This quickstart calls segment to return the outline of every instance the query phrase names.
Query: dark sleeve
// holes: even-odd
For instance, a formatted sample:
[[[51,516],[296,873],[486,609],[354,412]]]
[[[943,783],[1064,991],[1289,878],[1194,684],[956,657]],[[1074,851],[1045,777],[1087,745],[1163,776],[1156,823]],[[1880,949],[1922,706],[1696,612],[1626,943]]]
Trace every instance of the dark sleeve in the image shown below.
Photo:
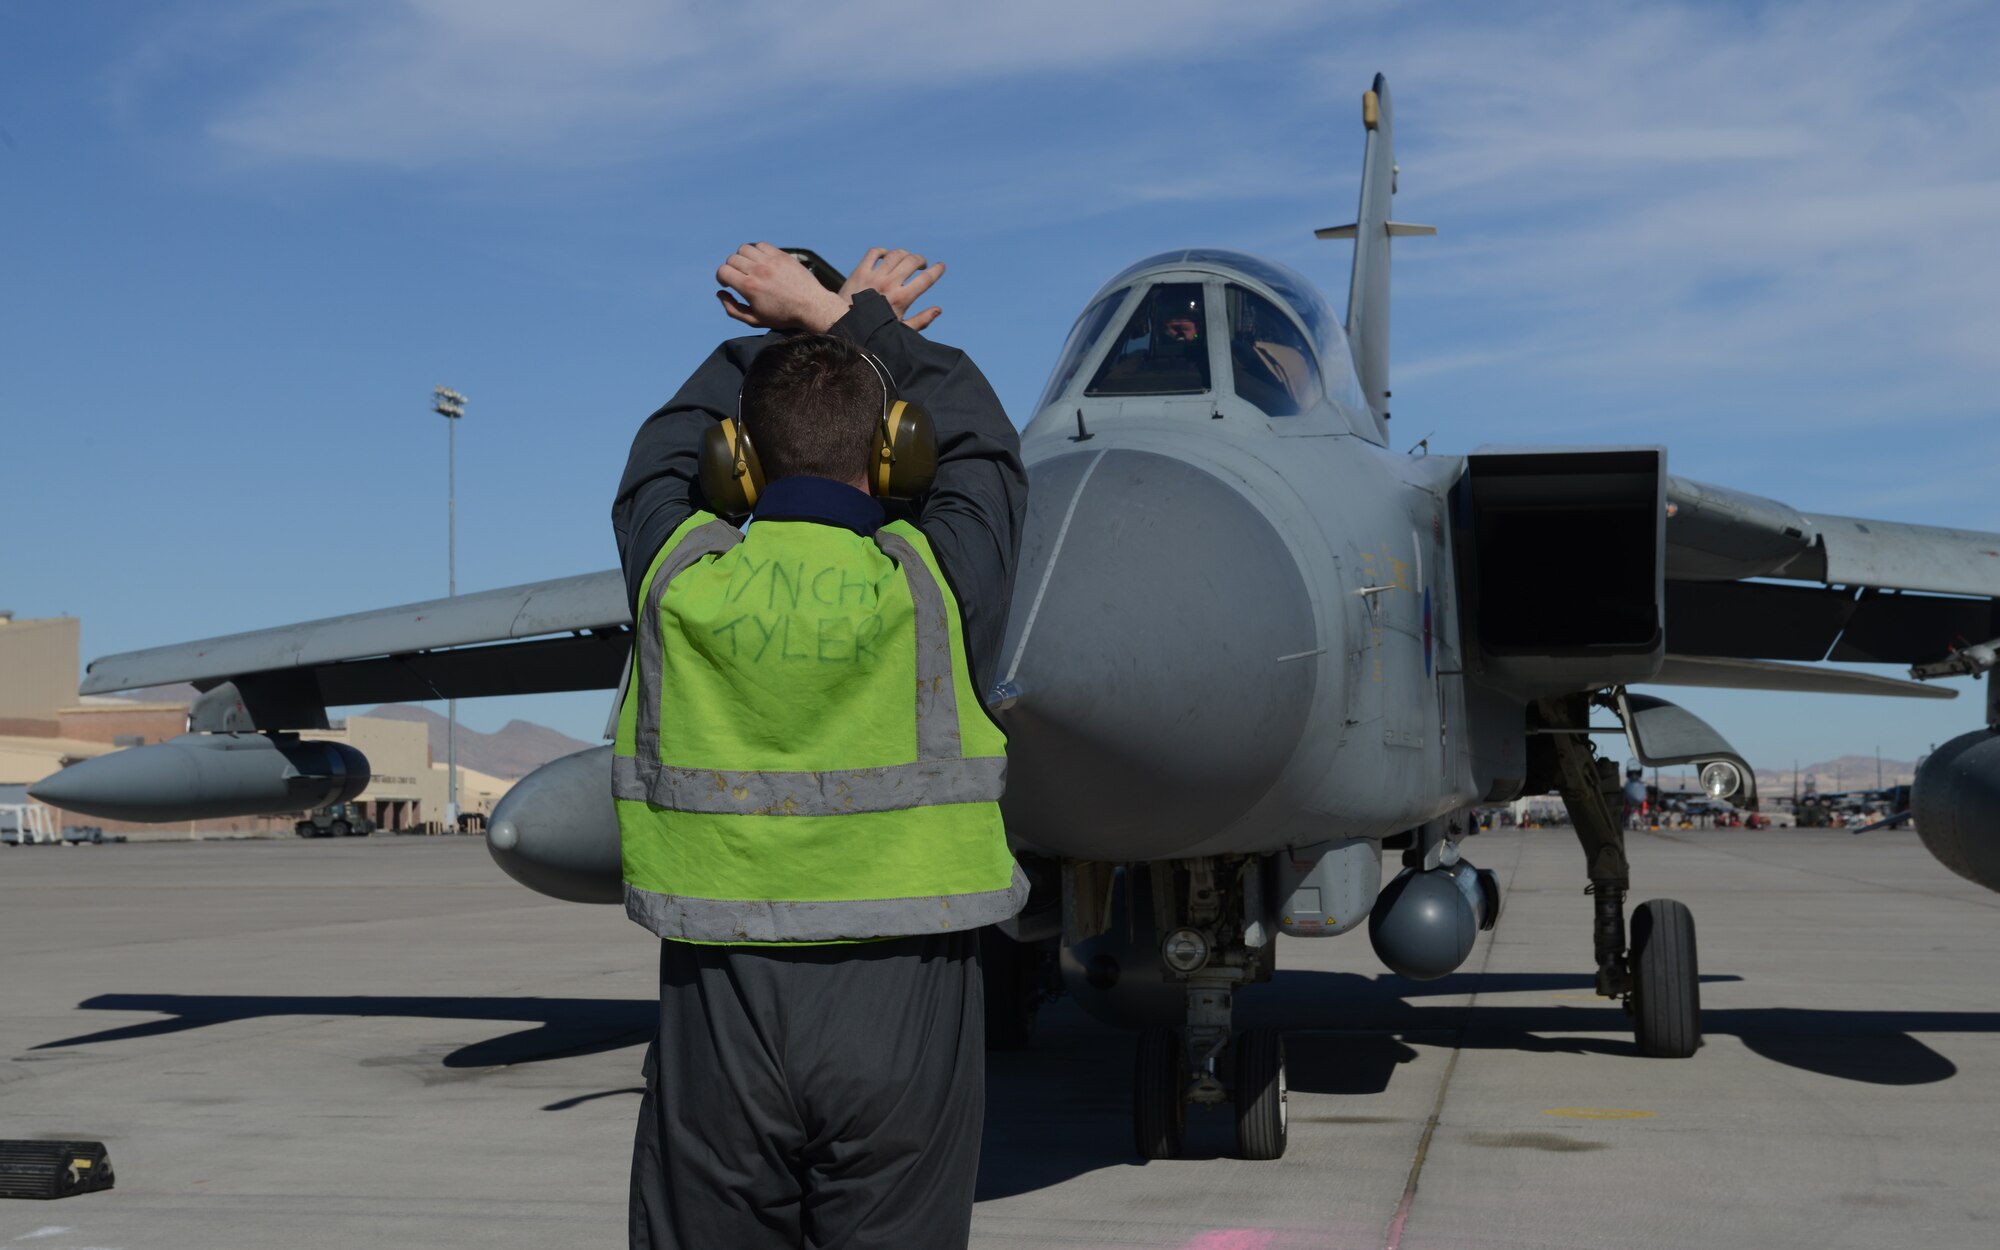
[[[932,417],[938,435],[939,465],[933,488],[907,512],[932,546],[960,607],[974,679],[981,692],[991,686],[1005,624],[1026,504],[1027,478],[1019,455],[1019,437],[983,374],[961,350],[928,339],[903,325],[880,293],[862,291],[832,331],[864,347],[888,367],[903,398],[922,405]],[[701,437],[712,423],[732,414],[750,361],[774,335],[729,340],[718,347],[668,403],[647,419],[636,436],[613,507],[613,521],[630,602],[635,605],[647,568],[676,528],[703,503],[697,478]]]
[[[630,604],[636,605],[642,582],[655,556],[684,520],[704,504],[698,480],[699,452],[706,429],[733,413],[748,364],[770,335],[729,340],[718,346],[672,398],[643,423],[634,440],[612,509],[612,518]]]
[[[832,328],[878,357],[896,380],[901,397],[927,409],[938,437],[939,463],[934,486],[907,513],[930,542],[961,610],[976,688],[985,693],[995,680],[1026,509],[1028,482],[1020,454],[1020,438],[985,376],[962,350],[933,341],[903,325],[880,294],[866,290],[855,297],[853,309]]]

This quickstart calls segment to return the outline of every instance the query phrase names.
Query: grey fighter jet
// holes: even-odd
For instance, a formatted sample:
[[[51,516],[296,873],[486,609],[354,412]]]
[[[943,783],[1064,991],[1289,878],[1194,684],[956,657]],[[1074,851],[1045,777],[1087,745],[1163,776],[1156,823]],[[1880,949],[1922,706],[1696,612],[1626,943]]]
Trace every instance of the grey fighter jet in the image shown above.
[[[1628,909],[1618,753],[1597,756],[1592,718],[1615,724],[1642,765],[1695,764],[1708,794],[1754,807],[1754,773],[1719,733],[1685,709],[1631,688],[1668,684],[1945,698],[1952,690],[1815,665],[1814,661],[1907,663],[1920,678],[1984,673],[2000,638],[2000,536],[1801,512],[1778,501],[1672,476],[1662,447],[1485,447],[1465,455],[1405,454],[1388,438],[1390,242],[1430,230],[1394,221],[1393,110],[1382,78],[1363,96],[1366,151],[1356,222],[1317,233],[1355,241],[1345,322],[1304,277],[1237,251],[1192,248],[1149,257],[1113,276],[1078,317],[1024,435],[1033,491],[1016,595],[989,707],[1010,736],[1008,830],[1036,886],[1028,909],[987,943],[991,1041],[1023,1043],[1053,959],[1069,992],[1094,1015],[1137,1031],[1134,1146],[1148,1158],[1178,1154],[1189,1104],[1233,1105],[1244,1155],[1273,1159],[1287,1144],[1282,1036],[1232,1028],[1233,993],[1273,975],[1277,933],[1324,939],[1362,927],[1389,968],[1420,980],[1450,973],[1501,911],[1497,881],[1467,857],[1476,806],[1557,791],[1570,809],[1589,886],[1598,993],[1626,1004],[1643,1054],[1686,1058],[1701,1044],[1694,923],[1682,904],[1657,898]],[[366,764],[295,736],[336,704],[616,687],[626,666],[631,628],[620,575],[609,572],[104,658],[89,666],[85,694],[189,680],[202,690],[186,737],[77,764],[38,786],[37,797],[76,811],[165,820],[344,802],[366,784]],[[615,903],[622,895],[607,746],[555,762],[520,782],[493,815],[488,846],[503,870],[558,898]],[[1988,692],[1985,723],[1930,755],[1914,786],[1923,843],[1954,872],[2000,890],[2000,701]],[[1599,577],[1546,578],[1549,552]]]

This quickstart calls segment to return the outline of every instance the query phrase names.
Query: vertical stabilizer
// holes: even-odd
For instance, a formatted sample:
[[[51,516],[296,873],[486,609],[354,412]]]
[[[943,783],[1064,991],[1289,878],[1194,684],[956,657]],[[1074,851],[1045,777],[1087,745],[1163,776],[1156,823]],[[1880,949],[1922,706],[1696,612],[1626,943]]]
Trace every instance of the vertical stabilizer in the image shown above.
[[[1363,119],[1367,132],[1357,223],[1315,231],[1318,238],[1354,238],[1355,248],[1346,328],[1359,381],[1377,419],[1385,423],[1390,415],[1388,377],[1390,305],[1390,242],[1392,237],[1436,234],[1435,228],[1391,221],[1391,204],[1398,172],[1394,157],[1392,106],[1385,78],[1379,74],[1363,97]]]

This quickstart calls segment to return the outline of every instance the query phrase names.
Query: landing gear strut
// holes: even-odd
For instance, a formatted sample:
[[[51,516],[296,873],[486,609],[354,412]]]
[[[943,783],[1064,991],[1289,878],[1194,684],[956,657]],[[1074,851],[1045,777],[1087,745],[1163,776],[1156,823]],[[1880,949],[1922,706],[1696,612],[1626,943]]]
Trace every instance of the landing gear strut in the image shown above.
[[[1540,701],[1536,706],[1538,725],[1555,753],[1557,785],[1587,859],[1595,913],[1593,931],[1597,995],[1620,1000],[1633,1020],[1638,1050],[1649,1057],[1680,1058],[1691,1057],[1701,1042],[1699,988],[1694,925],[1690,911],[1678,901],[1658,898],[1634,908],[1629,945],[1625,917],[1629,872],[1616,763],[1595,758],[1587,733],[1589,703],[1585,695]]]
[[[1187,1107],[1233,1105],[1241,1155],[1251,1159],[1273,1160],[1283,1155],[1288,1139],[1287,1086],[1283,1037],[1273,1029],[1233,1033],[1233,993],[1237,986],[1269,977],[1271,932],[1263,914],[1260,864],[1254,859],[1227,861],[1208,858],[1131,867],[1127,873],[1150,872],[1151,899],[1162,959],[1171,976],[1183,982],[1187,1007],[1182,1029],[1154,1029],[1141,1034],[1135,1058],[1133,1093],[1134,1145],[1140,1156],[1150,1159],[1178,1158],[1184,1148]]]

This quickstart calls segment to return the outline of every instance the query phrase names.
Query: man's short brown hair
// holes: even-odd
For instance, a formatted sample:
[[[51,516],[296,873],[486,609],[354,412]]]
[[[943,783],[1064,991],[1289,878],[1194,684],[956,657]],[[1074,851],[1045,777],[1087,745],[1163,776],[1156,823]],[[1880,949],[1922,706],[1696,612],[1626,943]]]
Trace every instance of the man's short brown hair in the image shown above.
[[[884,383],[857,347],[841,338],[821,334],[796,337],[764,348],[752,361],[741,395],[741,416],[768,479],[807,475],[848,482],[867,475],[871,436],[881,417],[884,401]]]

